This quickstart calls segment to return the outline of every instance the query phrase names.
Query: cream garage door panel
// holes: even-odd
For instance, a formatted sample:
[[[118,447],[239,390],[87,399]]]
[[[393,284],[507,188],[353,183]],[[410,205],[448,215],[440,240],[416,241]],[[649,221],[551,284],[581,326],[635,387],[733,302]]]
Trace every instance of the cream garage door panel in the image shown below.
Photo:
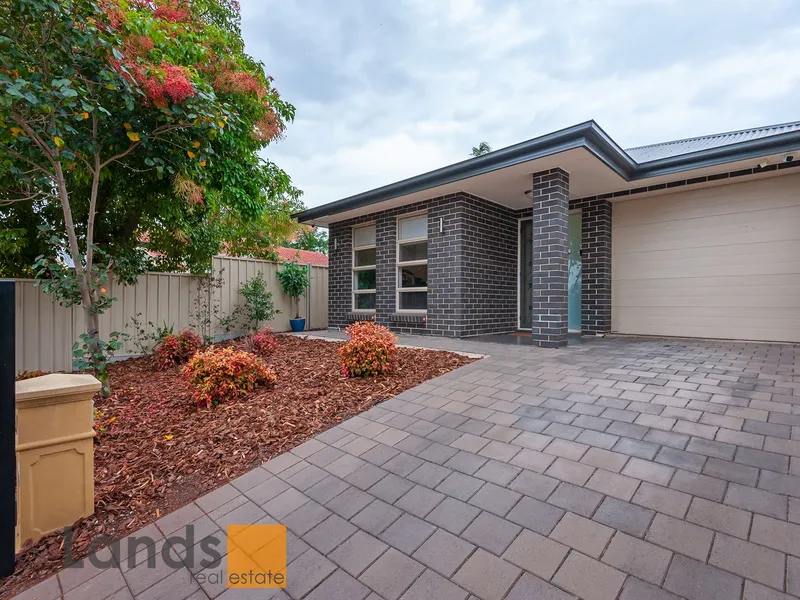
[[[612,330],[622,333],[636,334],[705,337],[800,342],[800,175],[787,175],[767,179],[617,203],[613,205],[612,234]]]

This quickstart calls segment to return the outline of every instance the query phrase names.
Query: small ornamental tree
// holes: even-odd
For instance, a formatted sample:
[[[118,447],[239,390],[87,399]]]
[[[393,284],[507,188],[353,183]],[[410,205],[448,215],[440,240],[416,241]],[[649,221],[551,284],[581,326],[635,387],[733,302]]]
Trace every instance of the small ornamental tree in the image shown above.
[[[307,267],[301,266],[295,262],[288,262],[283,265],[282,269],[278,271],[277,276],[281,284],[283,291],[294,300],[296,311],[296,315],[295,319],[300,319],[299,306],[299,298],[306,290],[310,284],[310,276]]]
[[[112,302],[103,292],[111,270],[125,281],[126,272],[139,273],[145,266],[137,249],[140,235],[204,248],[208,256],[226,235],[237,235],[242,223],[267,219],[268,207],[293,187],[284,172],[258,158],[258,152],[280,135],[295,109],[281,100],[260,64],[245,54],[238,25],[238,4],[233,0],[4,0],[0,5],[0,165],[0,204],[32,203],[34,207],[23,220],[10,220],[19,232],[28,231],[30,219],[43,220],[45,253],[36,262],[36,276],[63,305],[79,305],[84,309],[90,356],[99,357],[99,316]],[[0,252],[8,256],[19,255],[33,244],[19,245],[0,238]],[[128,228],[126,247],[114,242],[117,236],[107,233],[119,223]],[[141,214],[149,220],[144,232],[140,227]],[[106,243],[98,245],[101,232]]]

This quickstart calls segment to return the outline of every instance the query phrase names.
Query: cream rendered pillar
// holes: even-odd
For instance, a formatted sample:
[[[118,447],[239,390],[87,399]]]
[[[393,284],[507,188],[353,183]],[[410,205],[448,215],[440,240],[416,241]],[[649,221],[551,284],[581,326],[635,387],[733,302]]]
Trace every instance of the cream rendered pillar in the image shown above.
[[[33,541],[94,513],[93,456],[93,407],[92,398],[102,385],[92,375],[70,374],[51,374],[32,379],[16,382],[17,435],[16,446],[18,473],[17,530],[16,541],[17,551],[28,539]]]

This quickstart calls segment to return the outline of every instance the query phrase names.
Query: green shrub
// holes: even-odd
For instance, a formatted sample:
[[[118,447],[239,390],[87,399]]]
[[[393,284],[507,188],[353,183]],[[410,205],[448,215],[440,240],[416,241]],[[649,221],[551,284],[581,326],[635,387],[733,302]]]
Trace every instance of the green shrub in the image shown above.
[[[301,266],[295,262],[284,263],[283,268],[276,274],[281,284],[283,291],[294,300],[296,308],[296,319],[301,318],[299,312],[299,298],[310,285],[310,277],[307,267]]]
[[[260,323],[272,320],[279,311],[276,311],[271,293],[266,288],[266,283],[264,279],[263,273],[259,272],[257,275],[250,279],[239,288],[239,294],[245,298],[245,306],[237,308],[237,312],[242,315],[247,322],[249,326],[250,331],[258,331]]]

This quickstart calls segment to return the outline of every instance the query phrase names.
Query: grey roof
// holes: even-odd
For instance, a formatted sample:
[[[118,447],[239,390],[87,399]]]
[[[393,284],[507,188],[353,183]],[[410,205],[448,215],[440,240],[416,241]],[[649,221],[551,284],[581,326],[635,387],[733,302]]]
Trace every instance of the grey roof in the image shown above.
[[[693,138],[671,141],[626,149],[626,153],[639,164],[654,160],[687,154],[703,150],[725,146],[751,140],[758,139],[795,131],[800,131],[800,121],[789,123],[703,136]]]
[[[784,124],[669,142],[624,150],[592,120],[549,134],[375,189],[309,209],[293,215],[301,222],[314,224],[316,220],[486,173],[576,148],[583,148],[628,182],[666,175],[787,152],[800,152],[800,122]]]

